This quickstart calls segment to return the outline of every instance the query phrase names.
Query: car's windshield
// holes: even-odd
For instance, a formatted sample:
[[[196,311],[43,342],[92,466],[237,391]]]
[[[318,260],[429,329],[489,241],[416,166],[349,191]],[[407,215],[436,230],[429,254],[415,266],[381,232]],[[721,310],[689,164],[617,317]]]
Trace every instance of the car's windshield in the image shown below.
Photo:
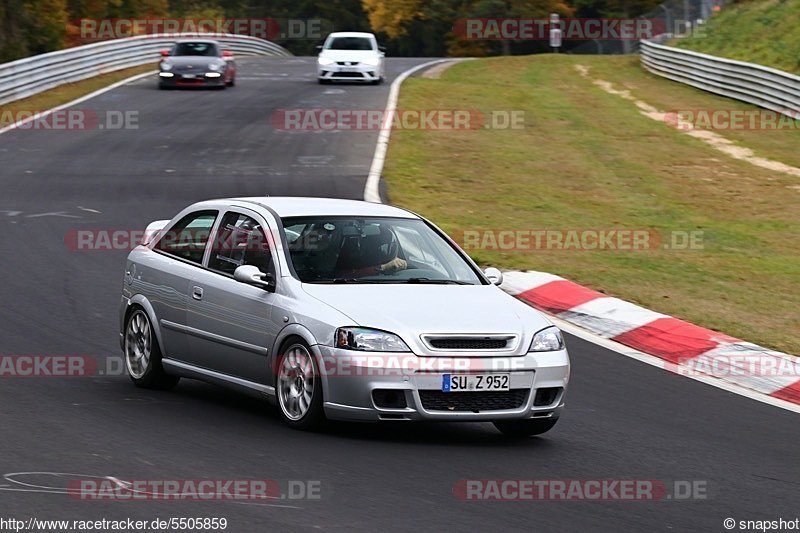
[[[213,57],[219,55],[216,47],[213,43],[203,42],[183,42],[175,45],[172,55],[175,56],[206,56]]]
[[[373,50],[372,40],[364,37],[334,37],[328,41],[326,49],[339,50],[360,50],[362,51]]]
[[[422,220],[393,218],[319,217],[292,217],[283,219],[284,232],[294,269],[301,281],[311,283],[420,283],[443,284],[482,284],[481,280],[474,270],[448,242]]]

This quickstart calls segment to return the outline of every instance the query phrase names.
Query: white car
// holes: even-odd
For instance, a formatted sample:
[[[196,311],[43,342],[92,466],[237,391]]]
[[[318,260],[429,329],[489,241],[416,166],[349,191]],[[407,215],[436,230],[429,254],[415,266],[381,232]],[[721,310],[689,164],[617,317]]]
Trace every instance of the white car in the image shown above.
[[[134,249],[127,258],[120,309],[120,339],[130,377],[141,387],[171,388],[183,377],[209,381],[264,396],[278,404],[280,417],[290,426],[304,429],[318,426],[325,418],[368,421],[401,421],[420,420],[493,422],[500,431],[516,437],[545,433],[555,425],[563,409],[571,364],[560,332],[545,316],[498,288],[503,274],[492,268],[483,271],[436,226],[412,212],[386,205],[340,199],[263,197],[204,201],[186,208],[171,220],[154,221],[146,230],[145,244]]]
[[[360,81],[378,84],[384,80],[384,48],[378,45],[374,34],[358,32],[338,32],[329,35],[322,46],[318,47],[320,51],[317,61],[317,76],[320,84],[328,83],[332,81]]]

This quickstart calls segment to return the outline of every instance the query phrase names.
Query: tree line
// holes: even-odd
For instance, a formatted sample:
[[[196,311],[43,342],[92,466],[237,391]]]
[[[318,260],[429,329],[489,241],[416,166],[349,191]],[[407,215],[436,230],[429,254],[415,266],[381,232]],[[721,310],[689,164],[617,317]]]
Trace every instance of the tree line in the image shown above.
[[[638,16],[655,8],[662,0],[0,0],[0,63],[84,43],[80,28],[80,19],[105,20],[134,19],[271,19],[279,21],[321,20],[323,31],[374,31],[386,46],[390,55],[429,57],[452,55],[468,55],[475,56],[534,53],[548,50],[548,41],[528,39],[466,39],[459,26],[466,19],[525,18],[546,18],[552,12],[564,17],[587,18],[593,17],[622,18]],[[313,54],[321,39],[311,31],[304,35],[282,38],[278,33],[273,40],[299,55]]]

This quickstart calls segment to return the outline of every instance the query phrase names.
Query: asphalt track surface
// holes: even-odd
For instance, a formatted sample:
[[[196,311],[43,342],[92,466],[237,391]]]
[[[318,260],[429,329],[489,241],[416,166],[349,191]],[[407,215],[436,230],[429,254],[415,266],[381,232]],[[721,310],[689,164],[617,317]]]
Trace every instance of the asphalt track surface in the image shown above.
[[[0,477],[0,518],[87,519],[226,517],[229,531],[304,530],[376,530],[695,531],[723,531],[723,519],[792,519],[800,515],[800,425],[795,414],[671,374],[568,336],[574,371],[565,414],[555,429],[543,437],[520,442],[505,440],[490,424],[398,425],[338,424],[319,434],[286,429],[264,401],[186,379],[171,393],[136,389],[124,375],[65,378],[6,378],[0,380],[0,474],[23,472],[66,473],[13,476],[37,489]],[[12,131],[0,136],[0,354],[85,355],[101,359],[119,357],[117,314],[125,252],[75,252],[65,245],[65,235],[74,229],[141,228],[154,219],[168,218],[191,202],[212,197],[265,194],[309,195],[361,198],[376,138],[376,132],[308,133],[274,131],[269,116],[279,108],[338,107],[382,109],[389,86],[321,86],[314,83],[311,59],[240,59],[239,85],[227,91],[157,91],[152,78],[132,83],[77,106],[82,109],[138,111],[140,128],[120,131]],[[78,501],[62,491],[75,476],[111,476],[123,480],[273,479],[284,485],[290,480],[320,481],[321,499],[265,502]],[[698,480],[707,484],[707,499],[646,501],[474,502],[454,497],[453,487],[460,479],[601,479]],[[392,77],[424,60],[392,59],[387,66]]]

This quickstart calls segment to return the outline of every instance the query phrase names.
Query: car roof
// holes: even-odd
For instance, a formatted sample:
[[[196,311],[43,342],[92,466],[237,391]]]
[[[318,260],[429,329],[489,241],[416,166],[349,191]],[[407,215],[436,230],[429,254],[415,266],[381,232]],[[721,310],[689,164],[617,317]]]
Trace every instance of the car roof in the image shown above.
[[[364,201],[328,198],[306,197],[241,197],[220,200],[216,202],[227,203],[231,205],[240,205],[244,207],[248,205],[271,209],[280,217],[311,216],[347,216],[388,217],[418,219],[419,216],[409,211],[388,205]]]
[[[202,43],[220,45],[219,41],[213,40],[214,39],[200,38],[193,39],[189,38],[183,38],[185,39],[180,39],[175,42],[175,44],[192,43]]]
[[[364,32],[334,32],[330,34],[329,33],[329,37],[356,37],[373,38],[376,36],[372,33]]]

